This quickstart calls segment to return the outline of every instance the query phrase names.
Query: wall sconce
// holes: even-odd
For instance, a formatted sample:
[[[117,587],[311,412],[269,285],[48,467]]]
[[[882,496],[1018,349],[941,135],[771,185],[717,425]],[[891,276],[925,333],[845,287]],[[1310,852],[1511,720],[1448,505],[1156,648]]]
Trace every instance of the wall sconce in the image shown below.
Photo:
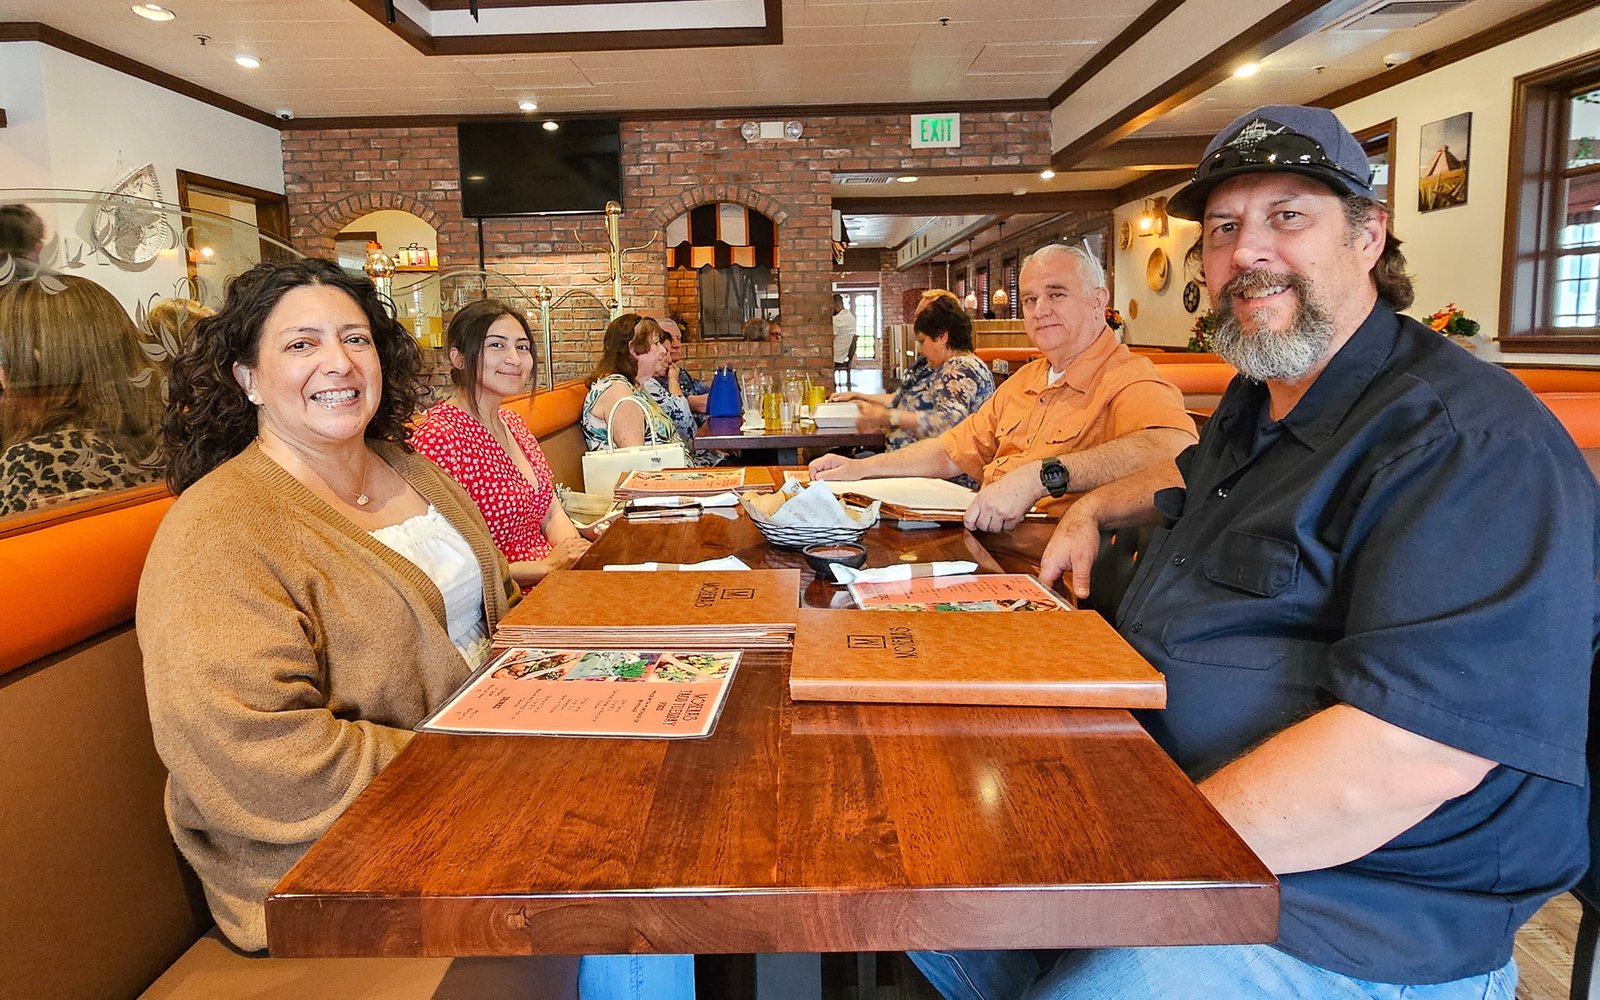
[[[1165,236],[1168,232],[1168,218],[1166,209],[1167,199],[1164,197],[1144,198],[1143,209],[1137,219],[1136,227],[1139,236]]]

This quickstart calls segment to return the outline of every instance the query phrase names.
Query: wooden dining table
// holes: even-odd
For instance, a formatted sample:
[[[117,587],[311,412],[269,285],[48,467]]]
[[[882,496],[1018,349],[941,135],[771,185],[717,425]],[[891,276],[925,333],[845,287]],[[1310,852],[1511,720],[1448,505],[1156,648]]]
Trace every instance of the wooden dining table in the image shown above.
[[[694,740],[600,739],[418,734],[276,887],[265,904],[271,952],[283,956],[438,956],[645,953],[771,953],[1269,942],[1277,938],[1278,882],[1127,711],[795,702],[787,696],[788,652],[746,652],[712,736]],[[735,554],[753,567],[800,568],[806,607],[850,607],[849,592],[813,578],[797,553],[771,547],[747,518],[707,512],[692,521],[617,523],[588,551],[579,568],[652,560],[682,563]],[[1003,568],[971,534],[954,525],[905,531],[884,525],[868,531],[869,565],[970,558],[985,573]],[[951,648],[952,657],[983,657],[985,650]]]
[[[853,427],[818,426],[808,421],[788,425],[778,430],[760,430],[742,431],[742,417],[711,417],[696,431],[694,447],[699,450],[718,450],[740,454],[743,464],[755,464],[759,461],[771,461],[780,466],[799,465],[799,449],[824,450],[843,447],[881,449],[886,441],[882,431],[860,431]]]

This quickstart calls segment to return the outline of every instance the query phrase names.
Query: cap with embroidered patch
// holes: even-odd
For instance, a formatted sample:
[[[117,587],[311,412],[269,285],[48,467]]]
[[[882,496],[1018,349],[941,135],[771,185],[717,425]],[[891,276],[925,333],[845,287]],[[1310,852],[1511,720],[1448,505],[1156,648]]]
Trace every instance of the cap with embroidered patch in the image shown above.
[[[1190,183],[1173,195],[1166,204],[1169,215],[1196,221],[1203,216],[1206,198],[1217,185],[1233,177],[1249,173],[1287,171],[1310,177],[1330,186],[1338,194],[1376,198],[1371,182],[1372,168],[1358,141],[1330,110],[1290,105],[1268,105],[1255,110],[1235,120],[1209,143]]]

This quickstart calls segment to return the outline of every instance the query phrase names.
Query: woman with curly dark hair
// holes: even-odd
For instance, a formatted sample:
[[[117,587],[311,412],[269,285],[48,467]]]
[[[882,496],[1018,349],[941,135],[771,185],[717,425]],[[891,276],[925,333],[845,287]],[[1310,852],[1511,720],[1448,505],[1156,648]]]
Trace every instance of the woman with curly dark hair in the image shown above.
[[[141,579],[136,615],[156,745],[169,771],[165,806],[175,841],[199,875],[220,931],[245,951],[265,948],[264,899],[275,883],[412,736],[412,728],[447,698],[483,659],[495,624],[520,594],[476,507],[448,476],[406,444],[407,422],[419,397],[419,352],[370,282],[320,260],[260,263],[232,282],[220,312],[201,321],[174,364],[163,430],[176,500],[156,534]]]

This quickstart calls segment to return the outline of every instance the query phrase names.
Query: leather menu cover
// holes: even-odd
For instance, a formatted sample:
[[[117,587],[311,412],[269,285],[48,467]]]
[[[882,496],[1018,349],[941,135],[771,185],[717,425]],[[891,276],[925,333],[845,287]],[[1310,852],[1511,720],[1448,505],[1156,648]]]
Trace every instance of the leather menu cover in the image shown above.
[[[500,627],[606,629],[762,624],[794,627],[799,604],[800,571],[786,570],[647,572],[607,572],[599,570],[561,570],[548,574],[503,619]]]
[[[1163,708],[1166,701],[1165,679],[1095,612],[1075,611],[1035,614],[800,609],[789,681],[793,700],[1115,708]]]

